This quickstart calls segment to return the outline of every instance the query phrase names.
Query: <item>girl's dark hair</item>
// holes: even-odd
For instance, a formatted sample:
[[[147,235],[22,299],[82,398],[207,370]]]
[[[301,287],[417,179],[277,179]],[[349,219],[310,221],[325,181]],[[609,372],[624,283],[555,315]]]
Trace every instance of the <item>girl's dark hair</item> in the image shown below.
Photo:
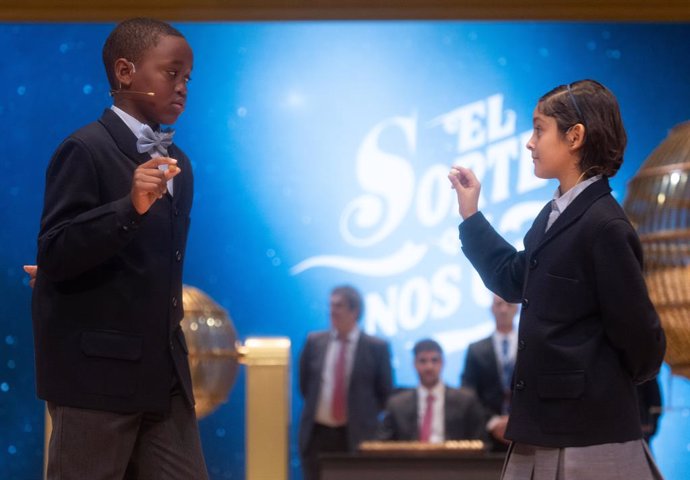
[[[537,107],[539,112],[556,120],[560,132],[563,136],[570,128],[579,123],[585,127],[585,135],[580,164],[580,168],[587,178],[600,174],[607,177],[615,176],[623,161],[623,156],[627,141],[627,137],[623,124],[617,100],[611,91],[597,81],[587,79],[554,88],[540,98]]]
[[[115,61],[119,58],[124,58],[136,64],[147,50],[156,46],[161,36],[171,36],[184,37],[179,31],[167,23],[158,20],[147,18],[133,18],[122,22],[115,27],[106,40],[103,47],[102,56],[104,65],[109,82],[112,88],[119,88],[114,69]]]

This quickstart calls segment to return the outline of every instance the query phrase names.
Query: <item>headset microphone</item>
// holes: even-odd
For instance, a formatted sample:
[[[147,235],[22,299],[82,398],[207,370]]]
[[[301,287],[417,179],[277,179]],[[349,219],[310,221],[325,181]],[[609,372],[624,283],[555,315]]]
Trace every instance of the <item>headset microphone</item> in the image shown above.
[[[108,92],[111,97],[118,94],[136,94],[150,96],[152,97],[156,95],[155,92],[149,92],[130,90],[122,90],[120,82],[120,89],[112,89]],[[136,68],[133,62],[129,61],[128,62],[131,66],[132,73],[136,73]]]
[[[126,90],[119,89],[117,90],[110,90],[109,94],[110,96],[114,96],[120,94],[136,94],[150,96],[155,96],[155,92],[146,92],[142,91]]]

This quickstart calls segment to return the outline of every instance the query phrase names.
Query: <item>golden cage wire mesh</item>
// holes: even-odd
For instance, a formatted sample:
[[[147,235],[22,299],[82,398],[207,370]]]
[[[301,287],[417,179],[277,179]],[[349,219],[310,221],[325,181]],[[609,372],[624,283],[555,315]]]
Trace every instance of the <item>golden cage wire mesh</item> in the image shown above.
[[[667,336],[667,350],[665,359],[674,374],[690,378],[690,183],[688,179],[690,172],[690,121],[674,127],[665,140],[651,153],[628,185],[628,193],[624,202],[624,208],[640,237],[645,257],[645,277],[651,298],[658,312]]]
[[[206,416],[227,400],[230,391],[234,384],[239,368],[236,349],[237,335],[234,325],[228,313],[203,291],[188,285],[184,285],[183,293],[184,318],[181,324],[187,343],[194,395],[196,402],[195,410],[198,418]]]

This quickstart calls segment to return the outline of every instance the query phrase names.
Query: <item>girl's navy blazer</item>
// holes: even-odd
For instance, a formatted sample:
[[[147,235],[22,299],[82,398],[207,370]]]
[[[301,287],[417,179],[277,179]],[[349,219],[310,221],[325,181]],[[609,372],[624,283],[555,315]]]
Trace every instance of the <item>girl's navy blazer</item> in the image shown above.
[[[642,438],[634,384],[651,378],[658,372],[665,350],[665,337],[655,310],[649,298],[642,272],[642,252],[638,236],[619,205],[611,195],[608,180],[604,178],[587,187],[560,216],[548,231],[544,233],[550,209],[550,204],[543,209],[524,238],[525,250],[519,252],[494,230],[480,212],[468,218],[459,227],[464,253],[480,274],[487,287],[508,301],[522,303],[519,327],[517,364],[515,368],[511,411],[506,437],[514,441],[548,447],[584,446],[627,441]]]

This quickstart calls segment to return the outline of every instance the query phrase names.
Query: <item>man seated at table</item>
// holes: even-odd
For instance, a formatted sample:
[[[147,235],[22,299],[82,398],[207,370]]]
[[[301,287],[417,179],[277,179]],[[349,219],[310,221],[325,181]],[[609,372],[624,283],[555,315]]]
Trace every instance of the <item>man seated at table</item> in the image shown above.
[[[457,440],[474,439],[485,440],[485,430],[486,414],[474,392],[465,388],[457,389],[445,386],[440,377],[444,361],[441,346],[434,340],[426,339],[418,342],[413,348],[414,358],[414,365],[419,377],[419,387],[403,390],[389,398],[377,435],[378,440],[417,441],[435,443],[439,443],[449,440]]]

